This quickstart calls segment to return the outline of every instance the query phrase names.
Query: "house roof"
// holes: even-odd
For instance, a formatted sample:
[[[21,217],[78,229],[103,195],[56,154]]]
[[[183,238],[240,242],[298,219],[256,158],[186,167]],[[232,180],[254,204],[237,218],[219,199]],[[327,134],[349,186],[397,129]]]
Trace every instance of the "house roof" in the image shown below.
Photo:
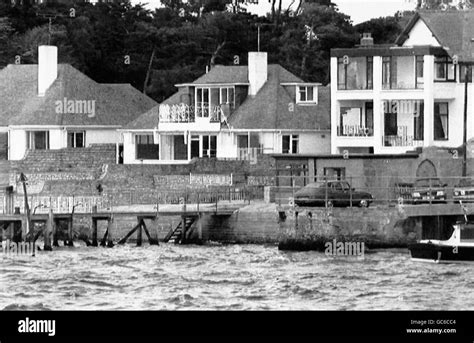
[[[326,130],[330,129],[330,92],[329,87],[318,86],[318,105],[307,105],[295,104],[294,96],[290,93],[287,87],[280,85],[283,83],[294,82],[303,81],[295,76],[279,65],[273,65],[269,67],[268,80],[255,97],[248,97],[246,101],[233,113],[229,119],[229,124],[232,128],[241,129],[270,129],[283,130],[287,129],[296,130]]]
[[[318,105],[298,105],[294,103],[294,95],[290,94],[288,87],[281,84],[298,83],[304,83],[301,79],[279,65],[271,63],[268,67],[268,79],[255,97],[248,96],[245,100],[228,119],[229,126],[234,129],[316,130],[330,130],[330,92],[329,87],[318,87]],[[209,72],[188,85],[238,83],[248,83],[248,66],[217,66]],[[157,126],[159,115],[158,107],[155,107],[124,127],[133,130],[151,129]],[[179,91],[163,102],[163,104],[177,104],[181,102],[182,96],[186,95],[188,91],[182,84]],[[292,103],[294,111],[289,110]]]
[[[419,20],[423,21],[431,31],[442,47],[445,47],[447,52],[451,57],[458,56],[459,62],[474,62],[474,10],[467,10],[463,11],[423,11],[417,12],[403,31],[401,35],[397,38],[396,43],[399,45],[403,44],[406,40],[410,31]]]
[[[141,93],[129,84],[99,84],[68,64],[59,64],[57,78],[46,92],[45,96],[41,97],[37,96],[37,85],[38,65],[9,65],[0,71],[0,126],[16,125],[79,126],[122,126],[134,119],[157,104],[154,100]],[[90,117],[86,114],[56,113],[57,101],[63,101],[65,97],[67,100],[90,101],[95,101],[95,117]]]

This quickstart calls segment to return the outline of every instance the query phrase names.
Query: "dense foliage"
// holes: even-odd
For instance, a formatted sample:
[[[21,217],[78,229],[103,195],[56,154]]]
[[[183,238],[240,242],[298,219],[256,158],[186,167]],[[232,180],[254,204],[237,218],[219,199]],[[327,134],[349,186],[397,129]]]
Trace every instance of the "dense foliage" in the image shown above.
[[[164,7],[151,11],[141,6],[128,3],[49,3],[31,6],[26,0],[17,5],[11,5],[10,1],[0,4],[0,68],[9,63],[37,63],[37,45],[50,43],[59,46],[60,62],[71,64],[97,81],[106,83],[127,82],[160,102],[175,92],[174,84],[192,80],[205,72],[206,68],[216,64],[246,64],[247,52],[258,50],[258,31],[260,31],[260,50],[269,52],[269,63],[278,63],[307,81],[329,82],[329,53],[331,48],[350,47],[359,42],[361,32],[373,32],[376,43],[390,43],[400,33],[405,15],[376,19],[354,26],[348,16],[338,11],[337,7],[328,0],[306,0],[294,1],[292,8],[282,8],[282,0],[271,0],[272,10],[265,18],[243,12],[241,4],[233,5],[233,1],[197,0],[163,0]]]

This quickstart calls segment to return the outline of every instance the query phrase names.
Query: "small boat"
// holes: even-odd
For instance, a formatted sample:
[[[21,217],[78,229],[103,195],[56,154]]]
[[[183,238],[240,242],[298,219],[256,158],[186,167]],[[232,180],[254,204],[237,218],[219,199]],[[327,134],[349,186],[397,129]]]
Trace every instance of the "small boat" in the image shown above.
[[[452,225],[453,231],[450,238],[447,240],[433,240],[435,239],[421,240],[414,244],[409,245],[412,261],[418,261],[440,263],[461,263],[474,262],[474,222],[463,221]]]

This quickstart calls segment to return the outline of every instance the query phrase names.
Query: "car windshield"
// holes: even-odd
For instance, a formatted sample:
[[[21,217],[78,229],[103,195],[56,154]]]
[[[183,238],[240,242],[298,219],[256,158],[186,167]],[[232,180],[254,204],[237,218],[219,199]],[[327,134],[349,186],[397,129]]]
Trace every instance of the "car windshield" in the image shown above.
[[[437,187],[442,186],[440,179],[420,179],[415,181],[415,187],[430,187],[428,186]]]

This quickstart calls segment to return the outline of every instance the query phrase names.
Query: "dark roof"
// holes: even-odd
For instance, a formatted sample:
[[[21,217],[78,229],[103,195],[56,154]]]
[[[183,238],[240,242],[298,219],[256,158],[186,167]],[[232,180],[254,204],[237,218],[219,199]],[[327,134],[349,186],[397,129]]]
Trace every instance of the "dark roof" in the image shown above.
[[[124,125],[148,110],[157,104],[154,100],[141,93],[129,84],[99,84],[68,64],[59,64],[58,69],[58,77],[46,92],[45,97],[38,97],[37,92],[37,79],[38,69],[37,65],[9,65],[0,71],[0,126],[15,125],[73,125],[94,126],[98,125],[119,126]],[[86,100],[95,101],[95,117],[90,117],[86,114],[56,113],[56,102],[65,99],[70,100]]]
[[[216,65],[207,73],[195,80],[192,84],[198,85],[199,84],[223,84],[227,83],[236,84],[248,84],[248,66],[230,66]],[[302,80],[286,70],[282,68],[283,69],[281,77],[286,82],[303,82]],[[279,67],[279,65],[273,64],[268,65],[268,69]]]
[[[443,47],[447,47],[447,53],[452,57],[457,55],[460,62],[474,62],[474,10],[468,10],[464,11],[423,11],[417,12],[402,33],[397,39],[396,43],[400,45],[404,43],[408,37],[410,31],[419,20],[422,20],[432,32],[434,36]]]
[[[268,80],[255,97],[248,97],[244,103],[232,114],[229,120],[230,126],[237,129],[270,129],[313,130],[330,130],[330,87],[318,86],[318,105],[304,105],[294,104],[295,99],[289,92],[287,87],[281,85],[282,83],[299,82],[304,82],[279,65],[274,65],[269,67],[268,72]],[[290,111],[291,107],[294,111]]]
[[[248,96],[245,100],[229,118],[228,123],[233,129],[253,129],[330,130],[330,91],[329,87],[318,86],[318,105],[294,105],[294,112],[289,112],[289,104],[295,101],[289,92],[287,86],[282,86],[281,83],[304,83],[301,79],[279,65],[272,64],[268,66],[268,80],[255,97]],[[194,81],[193,84],[211,83],[243,83],[245,73],[245,82],[247,82],[247,66],[232,66],[228,67],[216,66],[208,73]],[[127,125],[126,129],[152,129],[158,124],[158,108],[156,107]],[[163,104],[177,104],[182,102],[181,96],[187,94],[186,87],[180,87],[179,91],[163,102]]]

